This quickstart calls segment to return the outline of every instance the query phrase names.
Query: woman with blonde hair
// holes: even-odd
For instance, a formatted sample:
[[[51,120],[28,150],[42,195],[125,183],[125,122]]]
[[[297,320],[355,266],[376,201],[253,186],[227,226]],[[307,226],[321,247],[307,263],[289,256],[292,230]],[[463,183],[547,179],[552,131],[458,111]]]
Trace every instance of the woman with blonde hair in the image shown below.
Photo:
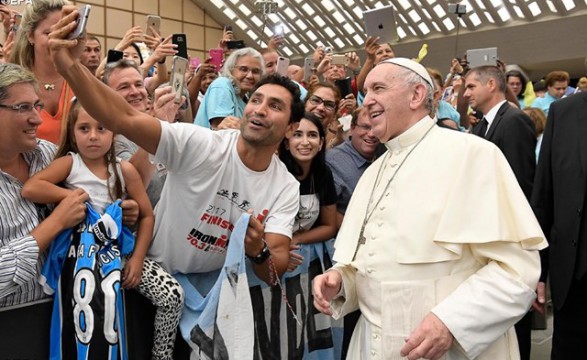
[[[55,144],[59,144],[64,121],[67,117],[73,92],[62,77],[57,72],[49,56],[48,37],[51,26],[58,22],[61,17],[61,8],[71,3],[66,0],[35,0],[26,5],[21,24],[21,30],[17,35],[11,54],[10,62],[20,65],[33,73],[39,83],[39,97],[45,108],[40,111],[40,116],[43,121],[38,129],[37,136]]]

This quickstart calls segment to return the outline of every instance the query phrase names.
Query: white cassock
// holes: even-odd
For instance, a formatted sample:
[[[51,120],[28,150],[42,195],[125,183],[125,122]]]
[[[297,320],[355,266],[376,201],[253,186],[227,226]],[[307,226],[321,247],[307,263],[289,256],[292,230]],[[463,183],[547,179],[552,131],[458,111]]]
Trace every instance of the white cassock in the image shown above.
[[[519,359],[516,336],[512,326],[530,309],[540,272],[539,250],[547,246],[541,229],[505,158],[495,145],[478,137],[437,127],[433,119],[426,117],[399,136],[386,143],[389,152],[366,170],[356,187],[335,244],[335,268],[343,277],[343,288],[331,306],[336,319],[358,308],[363,312],[352,338],[347,359],[401,359],[400,350],[407,338],[429,312],[434,313],[448,327],[455,339],[451,348],[442,359],[485,359],[496,360]],[[376,205],[364,230],[365,244],[360,246],[353,261],[366,212]]]

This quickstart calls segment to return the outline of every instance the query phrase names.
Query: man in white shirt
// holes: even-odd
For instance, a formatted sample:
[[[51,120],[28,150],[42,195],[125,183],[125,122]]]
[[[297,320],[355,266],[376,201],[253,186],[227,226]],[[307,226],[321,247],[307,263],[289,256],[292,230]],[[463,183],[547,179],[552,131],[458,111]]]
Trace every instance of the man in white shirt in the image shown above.
[[[540,272],[539,250],[547,246],[542,232],[502,153],[492,144],[476,137],[437,127],[432,117],[433,83],[424,66],[404,58],[393,58],[381,62],[369,74],[365,82],[366,96],[364,103],[371,121],[372,131],[389,150],[367,169],[357,185],[335,244],[334,268],[314,280],[315,306],[321,311],[339,317],[360,307],[362,313],[352,338],[347,359],[399,359],[497,359],[516,358],[518,351],[512,326],[527,312],[535,296],[534,292]]]

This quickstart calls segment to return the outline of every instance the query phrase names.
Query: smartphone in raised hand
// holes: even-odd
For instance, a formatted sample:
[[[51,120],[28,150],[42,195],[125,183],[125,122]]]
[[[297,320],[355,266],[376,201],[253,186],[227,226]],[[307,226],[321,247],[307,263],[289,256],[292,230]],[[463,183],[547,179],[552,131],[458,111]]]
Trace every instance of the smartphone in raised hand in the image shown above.
[[[82,5],[78,10],[78,17],[76,20],[77,25],[75,29],[68,34],[68,39],[76,39],[82,37],[86,29],[88,19],[91,9],[91,5]]]
[[[187,44],[186,35],[184,34],[173,34],[172,37],[172,43],[176,45],[177,45],[177,53],[176,55],[186,59],[188,58],[187,48]]]
[[[276,73],[286,77],[288,76],[288,68],[290,63],[290,59],[285,57],[280,56],[277,61],[276,68]]]
[[[107,55],[107,63],[109,63],[116,62],[120,60],[124,57],[124,53],[122,51],[111,49],[109,49]]]
[[[188,67],[188,59],[178,56],[173,56],[173,62],[170,80],[170,84],[172,88],[172,91],[175,95],[174,103],[180,103],[181,101],[182,91],[184,86],[185,76],[186,71]]]
[[[220,72],[221,68],[222,68],[223,58],[223,49],[219,48],[214,48],[209,50],[210,62],[210,64],[212,64],[216,66],[216,72]]]
[[[146,26],[145,33],[151,36],[155,36],[155,35],[152,30],[153,29],[158,33],[160,34],[160,27],[161,19],[159,16],[155,15],[147,15],[146,22]]]

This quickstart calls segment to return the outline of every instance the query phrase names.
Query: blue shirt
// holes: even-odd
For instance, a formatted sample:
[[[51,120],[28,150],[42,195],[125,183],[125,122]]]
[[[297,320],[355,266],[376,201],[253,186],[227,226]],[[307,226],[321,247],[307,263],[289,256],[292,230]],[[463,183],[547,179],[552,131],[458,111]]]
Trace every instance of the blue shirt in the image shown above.
[[[245,104],[244,100],[236,94],[235,88],[232,84],[230,79],[225,77],[218,77],[209,87],[199,108],[194,123],[197,125],[210,128],[210,120],[216,118],[224,118],[228,116],[234,116],[240,118],[243,116]]]
[[[546,92],[544,97],[542,98],[539,97],[535,99],[533,103],[532,102],[532,107],[538,108],[544,111],[545,115],[548,115],[548,112],[551,104],[559,99],[552,96],[547,92]]]
[[[460,115],[452,105],[445,101],[441,100],[438,103],[438,107],[436,113],[437,119],[442,120],[448,119],[456,122],[460,131],[464,131],[464,129],[460,123]]]
[[[326,162],[332,171],[333,177],[338,198],[337,209],[341,214],[345,213],[352,194],[362,174],[372,162],[364,158],[352,145],[350,140],[346,140],[345,142],[331,149],[326,152]]]

